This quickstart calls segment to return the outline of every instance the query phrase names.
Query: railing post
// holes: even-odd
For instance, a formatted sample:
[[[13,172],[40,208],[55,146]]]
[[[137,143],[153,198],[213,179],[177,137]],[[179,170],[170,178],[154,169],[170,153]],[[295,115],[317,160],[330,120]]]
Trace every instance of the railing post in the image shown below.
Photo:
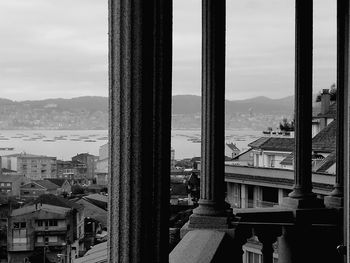
[[[280,226],[276,227],[265,226],[261,226],[259,227],[255,227],[254,229],[254,233],[262,244],[262,252],[263,262],[266,263],[273,263],[273,255],[274,251],[273,244],[277,241],[277,237],[281,235],[281,228]]]
[[[108,262],[167,262],[169,249],[169,206],[171,103],[172,39],[172,0],[109,0],[109,150],[110,154],[109,158],[110,176],[109,180],[108,247]]]
[[[227,225],[227,220],[225,220],[225,200],[224,163],[225,97],[225,19],[226,5],[225,0],[203,0],[202,3],[202,119],[201,161],[200,194],[199,206],[194,210],[190,220],[190,226],[195,228],[203,226],[209,227],[208,223],[214,228],[214,224]],[[222,217],[222,220],[213,221],[204,219],[207,217]]]
[[[301,208],[322,206],[320,202],[312,191],[311,153],[312,155],[312,88],[313,68],[312,64],[313,56],[313,0],[296,0],[295,17],[295,150],[294,187],[288,198],[284,199],[283,205],[295,208]]]

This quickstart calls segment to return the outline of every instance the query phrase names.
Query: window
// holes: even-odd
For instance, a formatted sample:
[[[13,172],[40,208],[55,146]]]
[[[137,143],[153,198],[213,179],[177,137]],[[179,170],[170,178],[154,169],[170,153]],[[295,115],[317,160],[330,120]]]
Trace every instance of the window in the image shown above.
[[[0,186],[5,186],[5,184],[4,183],[0,183]]]
[[[51,243],[55,243],[53,242],[57,243],[58,241],[58,237],[56,236],[49,236],[49,242]]]
[[[10,186],[11,188],[11,183],[6,183],[6,186]]]
[[[43,237],[42,236],[38,236],[37,238],[37,242],[40,243],[44,242],[43,241]]]
[[[38,220],[37,222],[37,226],[40,227],[44,226],[43,225],[43,220]]]
[[[51,220],[49,220],[49,226],[57,226],[58,225],[58,221],[55,219]]]
[[[20,227],[20,223],[19,222],[15,222],[14,224],[13,222],[13,228],[15,229],[19,229]]]
[[[26,233],[26,229],[14,229],[13,232],[13,243],[16,244],[23,244],[27,243]]]

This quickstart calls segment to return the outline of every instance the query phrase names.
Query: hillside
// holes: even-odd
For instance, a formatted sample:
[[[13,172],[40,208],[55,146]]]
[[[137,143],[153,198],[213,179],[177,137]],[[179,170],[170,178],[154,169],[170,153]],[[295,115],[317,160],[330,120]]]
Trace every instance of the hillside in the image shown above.
[[[13,101],[6,99],[0,99],[0,129],[108,129],[108,98],[104,97],[90,97],[86,96],[69,99],[64,99],[60,98],[31,101]],[[264,129],[268,126],[272,126],[277,125],[283,116],[291,116],[293,111],[293,96],[280,99],[272,99],[265,97],[257,97],[245,100],[230,101],[226,100],[225,104],[226,110],[226,121],[227,127],[232,128]],[[187,128],[200,128],[200,120],[201,97],[193,95],[178,95],[173,97],[172,111],[173,115],[173,119],[172,124],[174,128],[186,129]]]

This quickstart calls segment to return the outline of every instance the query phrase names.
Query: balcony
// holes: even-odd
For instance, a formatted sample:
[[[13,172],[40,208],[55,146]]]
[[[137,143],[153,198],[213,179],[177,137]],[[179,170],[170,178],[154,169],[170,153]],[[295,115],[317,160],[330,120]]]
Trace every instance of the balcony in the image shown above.
[[[294,171],[285,169],[244,166],[237,166],[225,165],[225,182],[230,183],[228,182],[240,183],[257,184],[265,186],[272,186],[276,188],[281,188],[292,189],[294,182]],[[334,175],[319,173],[312,173],[312,177],[313,189],[315,193],[322,194],[326,195],[332,190],[335,183],[336,176]]]
[[[312,82],[313,78],[313,4],[311,0],[295,0],[295,24],[295,171],[255,169],[247,167],[233,167],[235,173],[228,173],[224,166],[225,110],[225,24],[226,10],[225,1],[202,0],[202,125],[201,188],[199,204],[182,230],[182,239],[168,256],[169,231],[168,226],[171,111],[172,33],[172,1],[147,1],[127,0],[109,2],[110,92],[110,154],[111,174],[109,184],[109,250],[108,257],[110,262],[168,262],[174,263],[211,262],[242,262],[243,247],[251,237],[257,237],[262,245],[261,251],[264,263],[273,263],[274,242],[278,241],[278,263],[345,262],[343,243],[346,244],[347,218],[343,221],[343,207],[348,199],[347,193],[349,170],[349,152],[348,137],[349,101],[344,102],[350,84],[348,76],[349,65],[344,62],[349,60],[349,1],[338,0],[338,74],[337,113],[337,172],[335,178],[312,174],[311,167]],[[225,181],[232,180],[238,175],[261,181],[271,178],[277,182],[291,187],[292,191],[279,206],[260,209],[231,209],[225,205]],[[312,187],[321,182],[320,178],[327,180],[333,191],[323,200],[318,199]]]

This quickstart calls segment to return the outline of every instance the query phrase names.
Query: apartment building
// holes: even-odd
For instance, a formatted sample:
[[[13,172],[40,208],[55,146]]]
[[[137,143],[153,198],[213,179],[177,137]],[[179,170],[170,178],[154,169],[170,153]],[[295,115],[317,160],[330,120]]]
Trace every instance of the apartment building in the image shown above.
[[[6,175],[2,174],[1,176],[0,174],[0,195],[7,196],[7,197],[14,196],[20,196],[20,187],[29,182],[30,182],[30,179],[29,179],[23,175],[18,174]]]
[[[65,161],[59,160],[57,162],[57,178],[60,179],[65,179],[72,183],[75,182],[81,183],[85,181],[87,176],[88,169],[86,164],[78,160]]]
[[[20,186],[20,197],[27,200],[34,199],[35,199],[42,195],[47,194],[51,194],[56,195],[60,192],[58,192],[59,186],[47,180],[34,180],[30,182]]]
[[[28,178],[34,180],[42,180],[48,178],[56,178],[57,172],[57,164],[56,157],[43,156],[24,153],[17,154],[7,155],[1,157],[2,163],[2,167],[16,171],[17,173],[25,175]]]
[[[13,210],[8,220],[7,244],[8,248],[8,263],[26,262],[61,262],[63,263],[70,262],[71,246],[75,239],[76,233],[76,225],[78,224],[76,214],[81,208],[80,206],[63,198],[52,195],[43,195],[30,204],[18,209]]]

